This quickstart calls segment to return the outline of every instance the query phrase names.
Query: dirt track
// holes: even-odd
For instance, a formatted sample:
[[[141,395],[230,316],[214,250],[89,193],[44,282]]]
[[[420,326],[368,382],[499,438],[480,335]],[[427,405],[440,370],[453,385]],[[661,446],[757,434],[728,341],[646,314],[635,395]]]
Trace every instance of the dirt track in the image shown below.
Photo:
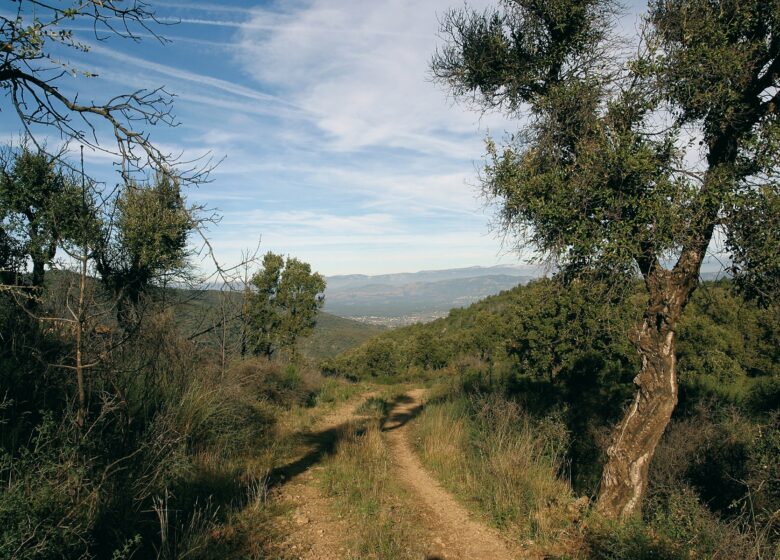
[[[511,548],[495,530],[478,521],[462,506],[425,470],[409,444],[407,437],[407,424],[421,409],[424,390],[416,388],[396,400],[383,427],[396,468],[398,480],[409,488],[411,495],[416,498],[413,504],[424,541],[419,548],[426,551],[425,560],[506,560],[524,557],[520,551]],[[345,520],[336,517],[327,497],[323,496],[312,473],[320,468],[316,464],[328,448],[332,436],[346,423],[355,418],[353,404],[343,406],[323,419],[311,439],[312,443],[299,460],[287,467],[287,481],[279,491],[280,498],[293,505],[293,511],[285,545],[289,554],[303,560],[336,560],[348,557],[348,537],[354,531]]]
[[[422,407],[423,389],[409,391],[393,408],[384,427],[397,467],[398,478],[411,489],[419,499],[418,504],[430,538],[428,558],[457,559],[476,559],[507,560],[519,557],[518,553],[513,553],[495,530],[477,521],[426,471],[413,451],[406,435],[407,422],[413,418]]]

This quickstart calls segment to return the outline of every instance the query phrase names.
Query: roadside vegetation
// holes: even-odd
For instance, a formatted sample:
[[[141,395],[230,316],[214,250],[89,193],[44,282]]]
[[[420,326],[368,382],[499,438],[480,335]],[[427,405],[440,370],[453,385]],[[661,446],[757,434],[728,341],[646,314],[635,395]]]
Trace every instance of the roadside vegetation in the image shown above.
[[[421,415],[411,424],[416,448],[422,460],[456,496],[515,541],[533,550],[563,557],[602,558],[774,558],[780,554],[780,474],[776,457],[780,455],[778,342],[780,326],[776,313],[741,298],[727,281],[705,283],[691,303],[679,331],[680,404],[654,458],[650,472],[650,486],[641,517],[624,524],[607,521],[592,510],[611,429],[631,394],[636,358],[624,335],[638,312],[636,298],[630,294],[605,313],[605,295],[589,287],[541,280],[487,299],[440,320],[388,332],[325,363],[325,372],[387,379],[416,377],[437,382]],[[381,361],[385,369],[373,369]]]
[[[267,321],[260,327],[249,313],[226,322],[226,313],[193,336],[185,302],[195,293],[188,239],[197,227],[197,210],[188,207],[176,179],[160,173],[145,184],[128,183],[115,198],[103,198],[97,185],[45,153],[22,146],[4,151],[0,169],[0,476],[4,482],[0,500],[0,557],[15,559],[94,558],[265,558],[275,550],[278,510],[267,500],[272,471],[289,459],[310,407],[351,395],[344,382],[323,379],[317,370],[295,354],[296,337],[312,330],[325,282],[305,264],[290,258],[295,274],[284,278],[284,288],[249,288],[244,295]],[[217,344],[201,343],[200,337],[216,330],[221,333]],[[269,360],[269,345],[285,354]]]

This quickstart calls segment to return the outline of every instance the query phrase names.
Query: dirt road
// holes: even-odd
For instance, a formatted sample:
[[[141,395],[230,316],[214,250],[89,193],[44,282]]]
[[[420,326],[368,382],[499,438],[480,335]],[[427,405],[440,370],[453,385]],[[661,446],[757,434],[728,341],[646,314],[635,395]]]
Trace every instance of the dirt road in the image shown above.
[[[423,389],[415,389],[396,399],[383,428],[393,460],[397,479],[409,489],[414,499],[412,504],[423,541],[418,548],[426,551],[425,560],[506,560],[523,558],[522,552],[509,546],[495,530],[481,523],[462,506],[426,471],[413,451],[407,437],[408,423],[422,410]],[[314,473],[320,468],[317,464],[323,455],[332,447],[333,439],[342,427],[355,418],[355,403],[349,403],[323,418],[311,436],[311,443],[303,452],[300,458],[286,467],[279,475],[285,480],[279,491],[279,497],[293,507],[286,543],[287,552],[293,557],[303,560],[337,560],[348,556],[348,538],[356,528],[350,527],[347,521],[337,517],[328,499],[318,487]]]
[[[507,560],[520,557],[518,552],[512,551],[495,530],[479,522],[445,490],[439,484],[423,466],[411,447],[406,434],[408,423],[421,409],[424,390],[419,389],[408,392],[396,402],[383,428],[387,436],[397,468],[397,474],[400,480],[409,487],[419,499],[418,504],[430,538],[428,559],[439,558],[449,560],[485,559],[496,560]]]

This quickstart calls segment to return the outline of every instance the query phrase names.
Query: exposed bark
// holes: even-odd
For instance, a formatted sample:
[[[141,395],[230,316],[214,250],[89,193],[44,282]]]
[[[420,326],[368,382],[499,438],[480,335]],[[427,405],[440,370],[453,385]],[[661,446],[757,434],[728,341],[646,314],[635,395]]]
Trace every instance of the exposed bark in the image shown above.
[[[644,271],[649,295],[647,308],[641,321],[631,338],[641,358],[641,370],[634,380],[638,389],[631,404],[614,431],[612,443],[607,451],[608,459],[603,471],[597,507],[601,514],[611,518],[625,518],[639,513],[647,486],[649,466],[657,446],[669,422],[678,399],[678,384],[676,370],[675,330],[681,314],[698,283],[698,272],[705,252],[700,243],[698,247],[684,251],[673,271],[665,270],[653,259]]]

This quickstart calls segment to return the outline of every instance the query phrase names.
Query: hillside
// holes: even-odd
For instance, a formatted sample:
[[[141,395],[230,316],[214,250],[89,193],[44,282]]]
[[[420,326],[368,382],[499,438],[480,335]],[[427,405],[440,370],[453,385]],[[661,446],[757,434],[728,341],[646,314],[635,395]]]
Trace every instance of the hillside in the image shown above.
[[[582,284],[566,287],[544,279],[493,296],[433,322],[395,329],[322,364],[324,373],[359,380],[432,380],[446,387],[426,407],[415,424],[412,437],[425,466],[437,474],[443,485],[497,524],[523,532],[528,517],[551,516],[544,522],[564,527],[572,523],[565,513],[539,510],[539,503],[586,503],[599,487],[610,434],[632,397],[639,360],[628,336],[641,312],[643,299],[639,285],[622,298]],[[596,558],[719,558],[724,550],[738,558],[749,545],[769,557],[777,535],[778,477],[780,378],[780,322],[775,310],[762,308],[734,293],[730,281],[703,282],[680,321],[676,349],[680,388],[677,409],[652,461],[644,521],[622,536],[608,530],[589,544]],[[755,525],[763,532],[756,542],[748,541]],[[681,517],[689,525],[682,535],[677,527]],[[610,555],[615,548],[625,551],[620,557]],[[525,466],[533,455],[539,460]]]
[[[444,316],[453,308],[465,307],[484,298],[525,283],[538,274],[537,270],[527,267],[500,266],[496,267],[477,267],[372,276],[361,275],[335,276],[327,278],[328,286],[326,292],[326,310],[337,315],[354,318],[367,322],[395,326],[427,321]]]
[[[176,313],[177,321],[183,330],[198,344],[217,347],[220,343],[223,308],[228,319],[227,331],[232,333],[234,341],[240,328],[238,315],[242,296],[240,292],[221,292],[216,290],[193,291],[189,290],[173,290],[170,297],[176,298],[179,303]],[[315,361],[342,353],[385,331],[383,326],[366,324],[326,312],[320,311],[313,333],[299,342],[299,350],[305,356]]]
[[[367,324],[341,317],[325,312],[320,312],[314,331],[309,337],[301,340],[299,350],[306,356],[314,360],[332,357],[358,346],[370,338],[383,333],[388,329],[378,325]]]

